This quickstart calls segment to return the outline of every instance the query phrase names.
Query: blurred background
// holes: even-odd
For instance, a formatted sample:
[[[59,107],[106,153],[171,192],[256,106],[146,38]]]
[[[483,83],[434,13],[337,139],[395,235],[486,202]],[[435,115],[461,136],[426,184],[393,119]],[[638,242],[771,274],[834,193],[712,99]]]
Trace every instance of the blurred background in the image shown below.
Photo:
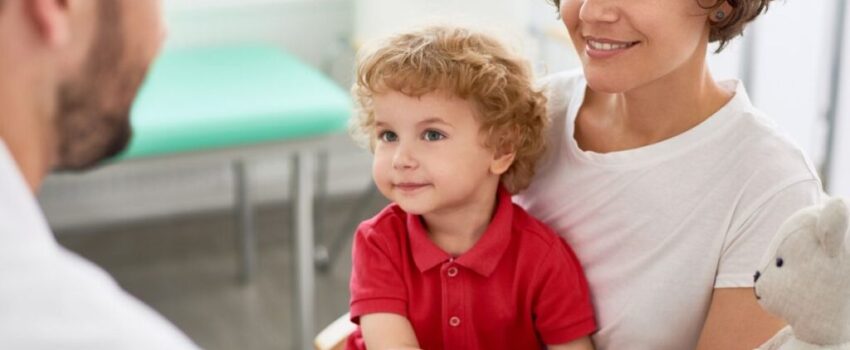
[[[158,310],[205,349],[310,349],[314,334],[347,311],[351,235],[358,221],[373,215],[387,203],[371,187],[369,153],[349,140],[344,127],[351,108],[347,96],[356,49],[367,41],[427,20],[437,19],[482,27],[498,33],[529,58],[538,75],[578,68],[578,60],[553,6],[542,0],[166,0],[164,12],[170,31],[161,60],[153,67],[154,74],[134,111],[133,122],[144,128],[154,109],[164,121],[180,118],[160,96],[191,102],[175,103],[174,110],[215,114],[213,119],[237,122],[219,126],[236,134],[252,121],[250,113],[273,119],[260,130],[295,125],[323,105],[340,106],[321,130],[276,134],[223,143],[136,153],[85,174],[54,174],[48,178],[39,199],[61,243],[107,269],[124,288]],[[821,172],[828,194],[850,197],[850,32],[842,22],[850,18],[845,0],[777,0],[763,17],[722,53],[708,55],[714,77],[743,79],[754,104],[775,120],[809,156]],[[198,67],[198,76],[185,76],[190,82],[203,80],[207,89],[233,92],[227,96],[197,95],[199,88],[169,80],[168,72],[189,72]],[[293,91],[273,81],[263,83],[263,96],[234,97],[269,79],[286,80],[287,76],[300,77]],[[265,69],[247,81],[216,80],[221,69],[250,72],[253,66]],[[216,138],[206,125],[183,125],[184,132],[200,138]],[[211,49],[226,51],[234,61],[217,65],[208,62]],[[272,60],[242,53],[258,47],[275,49]],[[158,142],[138,135],[137,150],[146,142]],[[262,102],[269,99],[281,102],[271,107]],[[214,69],[201,72],[205,63]],[[307,95],[289,95],[288,90]]]

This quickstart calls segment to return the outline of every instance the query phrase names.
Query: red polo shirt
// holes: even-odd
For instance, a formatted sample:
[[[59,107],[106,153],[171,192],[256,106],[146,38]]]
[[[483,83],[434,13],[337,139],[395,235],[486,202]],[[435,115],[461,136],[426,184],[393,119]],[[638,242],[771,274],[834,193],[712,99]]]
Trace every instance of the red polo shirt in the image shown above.
[[[351,297],[350,309],[352,322],[359,323],[360,316],[371,313],[386,312],[402,315],[411,322],[421,348],[428,350],[443,349],[526,349],[543,348],[543,344],[560,344],[588,335],[596,329],[587,283],[579,262],[565,242],[550,229],[512,203],[509,192],[500,188],[496,211],[490,224],[478,242],[467,252],[454,259],[430,241],[419,216],[408,214],[394,203],[359,226],[355,236],[353,250],[353,268],[350,285]],[[349,337],[347,349],[366,349],[359,330]]]

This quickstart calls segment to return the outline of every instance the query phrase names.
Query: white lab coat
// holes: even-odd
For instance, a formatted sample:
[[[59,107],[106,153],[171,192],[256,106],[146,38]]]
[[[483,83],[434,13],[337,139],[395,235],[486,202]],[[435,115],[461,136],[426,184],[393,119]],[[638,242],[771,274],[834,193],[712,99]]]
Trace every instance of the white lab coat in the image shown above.
[[[36,201],[4,143],[0,139],[0,349],[197,349],[196,345],[160,315],[121,289],[107,273],[92,263],[67,250],[58,244],[51,232]]]

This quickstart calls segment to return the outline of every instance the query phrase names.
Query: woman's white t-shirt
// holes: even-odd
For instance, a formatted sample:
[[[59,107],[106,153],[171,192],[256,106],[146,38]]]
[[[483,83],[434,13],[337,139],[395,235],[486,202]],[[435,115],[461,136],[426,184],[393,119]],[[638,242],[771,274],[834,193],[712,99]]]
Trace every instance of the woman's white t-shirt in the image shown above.
[[[795,211],[818,201],[821,193],[820,179],[800,149],[779,133],[773,123],[753,106],[740,82],[730,81],[721,84],[735,95],[727,104],[705,121],[684,133],[658,143],[635,149],[604,154],[580,150],[573,136],[574,123],[585,94],[586,82],[580,72],[564,72],[543,80],[549,96],[548,111],[552,124],[549,136],[550,150],[541,163],[532,185],[514,200],[565,238],[575,251],[584,268],[591,288],[599,329],[593,338],[597,349],[628,350],[694,349],[698,340],[714,288],[752,287],[754,273],[765,250],[781,223]]]

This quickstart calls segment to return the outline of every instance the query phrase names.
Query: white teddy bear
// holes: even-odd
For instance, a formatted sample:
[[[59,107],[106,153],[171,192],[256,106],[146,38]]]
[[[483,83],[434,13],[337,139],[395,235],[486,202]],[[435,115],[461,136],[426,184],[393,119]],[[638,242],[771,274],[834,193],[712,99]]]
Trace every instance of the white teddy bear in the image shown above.
[[[811,349],[850,350],[850,250],[846,241],[850,212],[845,201],[833,197],[824,204],[803,209],[791,216],[781,227],[766,255],[760,270],[755,273],[755,292],[759,302],[764,309],[784,319],[789,325],[759,348],[767,350],[807,350]]]

